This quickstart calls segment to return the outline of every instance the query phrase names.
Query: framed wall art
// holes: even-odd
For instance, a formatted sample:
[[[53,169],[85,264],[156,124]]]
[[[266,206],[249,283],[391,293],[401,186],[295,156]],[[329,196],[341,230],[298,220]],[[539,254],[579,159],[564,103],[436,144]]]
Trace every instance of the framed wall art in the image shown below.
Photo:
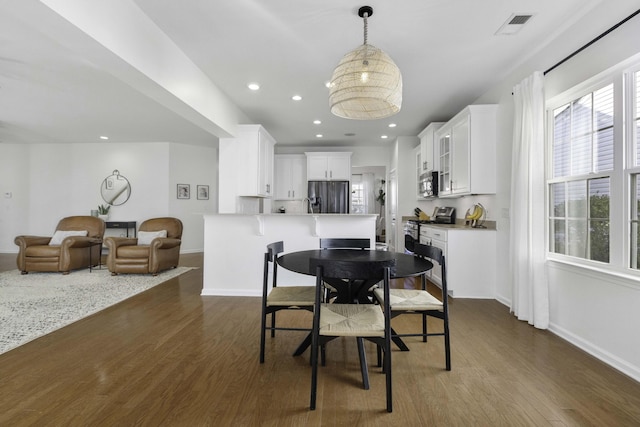
[[[188,184],[177,184],[177,199],[190,199],[190,185]]]
[[[208,200],[209,198],[209,185],[197,185],[197,199],[200,200]]]

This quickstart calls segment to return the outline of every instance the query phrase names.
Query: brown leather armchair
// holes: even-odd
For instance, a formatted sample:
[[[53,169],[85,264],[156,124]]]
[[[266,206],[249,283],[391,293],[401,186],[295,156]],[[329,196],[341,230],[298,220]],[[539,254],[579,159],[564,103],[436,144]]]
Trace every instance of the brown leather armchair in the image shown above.
[[[112,275],[120,273],[150,273],[156,276],[160,270],[178,267],[183,224],[178,218],[164,217],[146,220],[140,226],[137,238],[109,237],[105,238],[105,244],[108,249],[107,266]],[[149,236],[144,236],[145,233],[166,231],[166,237],[155,237],[146,244],[141,244]]]
[[[20,247],[17,259],[17,265],[22,274],[26,274],[30,271],[51,272],[61,272],[66,275],[72,270],[98,265],[101,254],[102,239],[105,231],[105,223],[101,219],[91,216],[72,216],[61,219],[58,224],[53,238],[57,240],[62,239],[60,244],[50,244],[52,237],[48,237],[21,235],[15,238],[15,243]],[[68,232],[77,232],[84,235],[76,235],[64,236]]]

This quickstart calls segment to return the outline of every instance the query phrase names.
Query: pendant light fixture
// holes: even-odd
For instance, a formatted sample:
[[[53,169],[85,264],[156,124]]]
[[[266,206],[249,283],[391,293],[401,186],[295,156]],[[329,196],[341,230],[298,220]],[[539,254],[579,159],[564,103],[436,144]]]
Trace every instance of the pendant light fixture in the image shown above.
[[[334,115],[348,119],[369,120],[385,118],[400,112],[402,100],[402,77],[399,69],[392,59],[383,51],[367,43],[367,18],[373,14],[373,9],[369,6],[364,6],[359,9],[358,14],[364,21],[364,44],[345,55],[334,70],[329,87],[329,98],[331,111]]]

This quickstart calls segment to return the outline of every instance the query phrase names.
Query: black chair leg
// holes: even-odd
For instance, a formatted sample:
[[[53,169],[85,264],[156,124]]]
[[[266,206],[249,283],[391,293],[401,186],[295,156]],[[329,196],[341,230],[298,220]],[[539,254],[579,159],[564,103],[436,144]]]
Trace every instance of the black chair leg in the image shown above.
[[[363,338],[359,337],[357,339],[358,351],[360,360],[361,370],[364,390],[369,390],[369,383],[367,366],[365,349],[364,348],[364,342]]]
[[[317,367],[318,349],[314,346],[311,351],[311,356],[312,374],[311,385],[310,406],[310,410],[316,410],[316,401],[317,379]]]
[[[444,329],[445,349],[446,369],[447,371],[451,371],[451,363],[450,346],[450,342],[449,327],[447,319],[445,319]]]
[[[272,326],[271,333],[271,337],[275,337],[275,331],[276,313],[274,312],[272,313],[271,314],[271,328]]]
[[[260,352],[260,363],[264,363],[265,357],[265,341],[266,329],[265,331],[266,323],[266,315],[264,314],[262,315],[261,326],[261,331]]]
[[[424,312],[422,315],[423,339],[423,342],[427,342],[427,316]]]
[[[390,345],[388,342],[385,346],[384,364],[384,368],[386,376],[386,392],[387,408],[387,412],[392,412],[393,408],[392,399],[392,381],[391,358],[391,350]]]

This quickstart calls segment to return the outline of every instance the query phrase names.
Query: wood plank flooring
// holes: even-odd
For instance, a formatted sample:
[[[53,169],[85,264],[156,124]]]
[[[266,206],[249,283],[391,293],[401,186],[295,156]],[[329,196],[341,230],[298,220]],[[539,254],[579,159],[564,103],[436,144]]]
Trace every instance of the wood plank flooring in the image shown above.
[[[495,301],[458,299],[451,302],[452,372],[444,371],[443,339],[432,337],[426,345],[417,338],[406,338],[411,352],[392,352],[394,413],[386,413],[384,377],[374,365],[376,351],[368,342],[371,390],[362,390],[355,339],[337,339],[328,346],[327,365],[319,370],[318,409],[308,411],[310,382],[309,353],[294,358],[290,355],[305,334],[301,332],[280,332],[275,339],[268,338],[265,365],[258,362],[260,299],[245,297],[201,297],[202,268],[189,272],[119,304],[1,355],[0,360],[0,426],[323,426],[340,425],[357,426],[422,425],[451,426],[640,426],[640,384],[625,376],[550,333],[535,329],[511,316],[507,308]],[[419,316],[402,316],[393,321],[398,331],[419,328]],[[310,313],[300,312],[280,315],[290,325],[304,325],[310,322]],[[181,264],[202,267],[202,254],[182,255]],[[15,255],[0,255],[0,270],[15,269]],[[432,328],[442,327],[436,320],[431,322]]]

